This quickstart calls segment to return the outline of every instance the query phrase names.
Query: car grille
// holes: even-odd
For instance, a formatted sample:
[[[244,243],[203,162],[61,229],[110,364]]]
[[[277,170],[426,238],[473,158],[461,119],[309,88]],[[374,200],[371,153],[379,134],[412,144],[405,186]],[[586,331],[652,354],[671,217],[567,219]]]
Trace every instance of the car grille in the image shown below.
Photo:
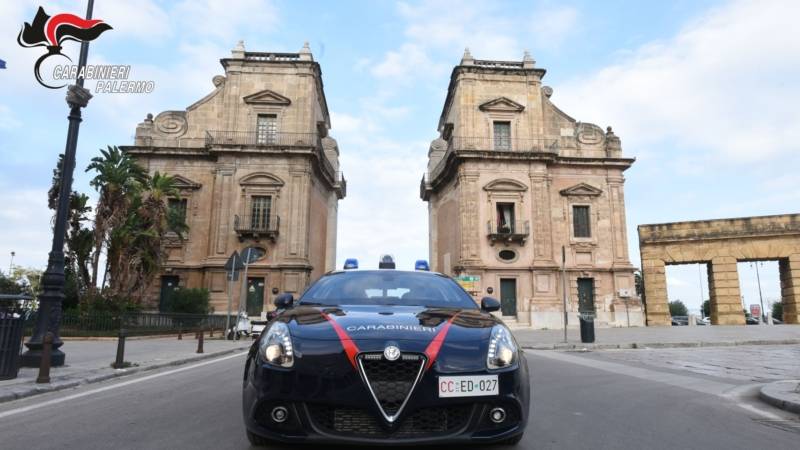
[[[354,408],[344,408],[320,405],[309,405],[309,415],[315,426],[325,433],[351,437],[396,438],[408,438],[432,435],[452,434],[464,428],[469,421],[473,409],[473,405],[456,405],[439,407],[423,408],[418,410],[406,417],[393,429],[384,428],[375,415],[366,410]]]
[[[414,354],[403,354],[399,359],[392,361],[385,359],[381,353],[368,353],[359,355],[359,363],[366,381],[370,388],[383,413],[389,421],[393,421],[393,417],[399,414],[405,402],[412,392],[426,360],[422,355]]]

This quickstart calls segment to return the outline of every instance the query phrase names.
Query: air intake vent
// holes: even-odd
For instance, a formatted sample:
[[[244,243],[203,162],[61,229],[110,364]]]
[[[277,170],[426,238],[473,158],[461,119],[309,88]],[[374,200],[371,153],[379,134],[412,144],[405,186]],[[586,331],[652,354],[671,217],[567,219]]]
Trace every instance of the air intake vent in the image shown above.
[[[386,420],[390,423],[394,422],[402,411],[416,385],[421,377],[426,360],[424,356],[416,354],[403,354],[399,359],[392,361],[385,359],[381,353],[368,353],[359,355],[358,361],[363,378]]]

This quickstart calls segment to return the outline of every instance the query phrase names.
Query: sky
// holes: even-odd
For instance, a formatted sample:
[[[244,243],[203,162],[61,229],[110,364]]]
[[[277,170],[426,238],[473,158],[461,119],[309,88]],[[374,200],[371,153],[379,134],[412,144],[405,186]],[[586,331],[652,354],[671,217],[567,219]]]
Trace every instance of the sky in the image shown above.
[[[148,113],[185,108],[213,90],[212,77],[223,73],[218,59],[226,57],[239,39],[252,51],[298,51],[307,40],[321,68],[332,121],[331,135],[339,141],[342,169],[348,181],[348,196],[340,203],[337,260],[356,256],[364,265],[375,266],[380,253],[393,253],[402,267],[427,256],[427,204],[419,199],[418,188],[452,71],[467,46],[476,59],[521,60],[526,49],[547,73],[543,83],[555,89],[551,101],[577,120],[613,127],[622,140],[624,155],[638,159],[626,173],[625,193],[629,247],[633,264],[639,266],[637,224],[799,212],[800,151],[800,45],[795,22],[800,13],[800,2],[792,0],[732,1],[693,0],[523,1],[409,1],[405,2],[250,0],[95,0],[95,15],[114,27],[90,45],[89,64],[130,64],[132,79],[155,81],[155,90],[149,94],[97,94],[83,113],[74,188],[91,194],[85,167],[102,146],[131,144],[136,126]],[[63,152],[67,126],[64,90],[48,90],[36,83],[31,68],[43,49],[22,49],[15,40],[23,23],[32,20],[40,4],[49,14],[85,11],[85,1],[18,1],[0,2],[0,57],[8,66],[0,72],[0,268],[5,271],[14,250],[14,264],[44,268],[51,241],[46,195],[58,152]],[[704,271],[695,266],[670,266],[667,271],[669,296],[695,308],[708,295]],[[763,296],[768,302],[780,297],[776,262],[759,266]],[[754,266],[740,263],[740,283],[746,304],[758,302],[758,292]],[[77,62],[78,43],[64,45],[64,53]]]

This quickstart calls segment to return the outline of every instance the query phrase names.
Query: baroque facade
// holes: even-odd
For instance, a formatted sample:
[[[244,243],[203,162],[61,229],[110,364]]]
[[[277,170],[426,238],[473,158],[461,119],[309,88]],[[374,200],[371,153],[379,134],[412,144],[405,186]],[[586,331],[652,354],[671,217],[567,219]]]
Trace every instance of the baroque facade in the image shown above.
[[[597,326],[643,325],[642,305],[635,292],[634,270],[629,257],[626,229],[623,172],[631,166],[635,159],[623,157],[620,140],[609,127],[606,131],[593,124],[576,121],[551,103],[552,89],[541,84],[544,73],[527,53],[521,62],[475,60],[467,49],[459,65],[454,68],[438,126],[439,137],[430,144],[428,168],[421,185],[421,198],[428,202],[430,258],[432,269],[458,278],[477,299],[487,294],[500,298],[505,319],[536,328],[563,328],[563,292],[566,285],[570,326],[577,326],[579,312],[595,311]],[[565,262],[562,276],[562,248]]]
[[[162,112],[154,117],[150,114],[137,126],[134,145],[122,147],[152,174],[157,171],[175,176],[181,197],[170,200],[170,206],[183,216],[190,230],[184,239],[169,239],[161,284],[152,294],[154,309],[177,287],[202,287],[210,290],[212,306],[218,314],[226,311],[229,294],[233,299],[233,311],[238,307],[240,298],[245,301],[248,314],[257,315],[270,307],[275,293],[282,292],[300,293],[311,282],[335,266],[337,203],[346,195],[346,183],[339,169],[337,142],[327,134],[331,125],[319,66],[306,44],[299,53],[246,52],[241,41],[229,57],[220,60],[226,74],[213,77],[213,91],[184,110]],[[234,250],[246,257],[248,250],[254,260],[248,267],[247,276],[229,284],[224,265]]]

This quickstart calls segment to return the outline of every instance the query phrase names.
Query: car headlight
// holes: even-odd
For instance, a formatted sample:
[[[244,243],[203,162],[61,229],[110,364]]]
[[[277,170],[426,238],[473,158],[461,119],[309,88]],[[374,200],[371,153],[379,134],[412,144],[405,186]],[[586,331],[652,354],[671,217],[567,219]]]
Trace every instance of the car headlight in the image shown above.
[[[292,367],[294,362],[294,352],[290,333],[286,324],[282,322],[274,322],[264,336],[262,336],[259,346],[259,354],[264,361],[270,364],[287,368]]]
[[[495,325],[492,330],[487,356],[487,369],[498,369],[510,366],[515,363],[517,355],[517,346],[509,330],[504,325]]]

